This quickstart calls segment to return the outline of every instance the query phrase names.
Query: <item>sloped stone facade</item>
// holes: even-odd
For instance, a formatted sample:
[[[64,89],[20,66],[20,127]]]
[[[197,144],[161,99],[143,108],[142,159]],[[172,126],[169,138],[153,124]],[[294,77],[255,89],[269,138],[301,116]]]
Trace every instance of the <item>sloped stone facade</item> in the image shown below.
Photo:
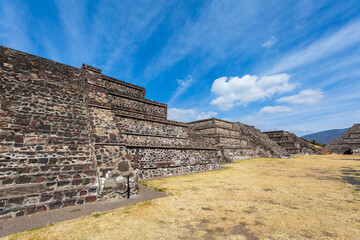
[[[306,154],[322,154],[320,150],[317,149],[305,141],[298,137],[294,134],[286,131],[273,131],[269,132],[262,132],[266,135],[273,141],[277,143],[277,144],[285,149],[288,153],[293,154],[303,155]]]
[[[354,124],[341,138],[335,139],[328,144],[325,148],[326,151],[329,151],[333,153],[344,154],[360,154],[360,124]]]
[[[234,160],[261,157],[290,157],[290,155],[282,148],[275,143],[271,141],[268,137],[252,126],[247,125],[236,122],[231,122],[219,119],[214,118],[208,119],[191,122],[189,124],[193,132],[196,132],[211,140],[215,147],[220,151],[222,156],[221,161],[230,162]]]

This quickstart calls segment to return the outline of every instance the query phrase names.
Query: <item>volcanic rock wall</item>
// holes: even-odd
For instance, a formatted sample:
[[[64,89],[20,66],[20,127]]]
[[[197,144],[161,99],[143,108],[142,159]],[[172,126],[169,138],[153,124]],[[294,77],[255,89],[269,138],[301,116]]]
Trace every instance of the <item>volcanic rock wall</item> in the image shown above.
[[[85,85],[80,69],[72,67],[6,48],[0,46],[0,106],[0,217],[19,216],[36,212],[95,201],[97,197],[96,176],[96,167],[92,153],[90,126],[86,97],[84,93]]]
[[[305,141],[298,137],[294,134],[286,131],[273,131],[269,132],[262,132],[266,135],[273,141],[277,143],[277,144],[285,149],[288,153],[293,154],[322,154],[321,151],[320,151]]]
[[[328,144],[325,148],[326,151],[329,151],[333,153],[344,154],[344,153],[349,154],[360,154],[360,124],[354,124],[341,138],[335,139]]]
[[[187,124],[167,120],[167,105],[145,99],[145,89],[101,74],[101,70],[85,65],[80,69],[0,46],[0,176],[0,219],[17,216],[114,197],[124,197],[129,186],[132,195],[138,192],[138,177],[143,178],[216,169],[220,167],[219,162],[220,156],[210,140],[192,132]]]
[[[205,139],[200,136],[195,137],[189,134],[189,129],[187,124],[179,122],[167,120],[167,105],[153,101],[145,99],[145,89],[117,80],[108,77],[100,74],[100,70],[84,65],[83,68],[87,73],[87,78],[90,112],[95,112],[91,118],[93,132],[96,132],[95,141],[96,148],[95,152],[99,167],[104,174],[100,174],[103,182],[109,169],[104,164],[104,157],[100,155],[108,152],[108,146],[117,147],[126,149],[126,157],[131,163],[132,168],[136,171],[138,178],[147,178],[167,175],[180,174],[215,169],[220,168],[217,150]],[[112,126],[112,129],[103,129],[107,126]],[[97,129],[97,124],[101,126]]]
[[[263,134],[257,129],[251,126],[250,126],[236,122],[231,122],[219,119],[213,118],[212,119],[208,119],[191,122],[189,124],[193,131],[198,133],[207,138],[212,140],[213,143],[223,156],[223,161],[231,162],[232,160],[259,157],[289,157],[290,155],[283,149],[275,143],[270,140],[267,136]]]

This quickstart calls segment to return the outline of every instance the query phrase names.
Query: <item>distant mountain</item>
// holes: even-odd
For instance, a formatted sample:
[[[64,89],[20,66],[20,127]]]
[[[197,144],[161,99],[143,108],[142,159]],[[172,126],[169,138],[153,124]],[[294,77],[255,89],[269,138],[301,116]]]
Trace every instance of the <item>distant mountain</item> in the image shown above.
[[[349,130],[349,128],[345,128],[347,129],[333,129],[325,131],[315,133],[303,136],[301,137],[309,141],[314,140],[321,144],[323,143],[327,144],[331,142],[333,139],[341,137],[345,132]]]

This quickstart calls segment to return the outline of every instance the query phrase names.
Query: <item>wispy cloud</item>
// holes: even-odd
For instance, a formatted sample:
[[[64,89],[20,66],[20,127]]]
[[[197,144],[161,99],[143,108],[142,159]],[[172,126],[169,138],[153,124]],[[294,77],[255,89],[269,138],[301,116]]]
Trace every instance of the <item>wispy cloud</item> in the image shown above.
[[[265,99],[277,94],[288,92],[294,90],[297,85],[296,83],[289,83],[290,75],[286,74],[277,74],[279,75],[274,75],[259,77],[255,75],[254,76],[246,75],[242,77],[224,77],[214,80],[211,91],[219,97],[211,101],[211,104],[216,105],[223,110],[228,110],[235,105],[245,105],[249,103]]]
[[[168,119],[178,121],[187,122],[191,121],[198,120],[215,117],[218,113],[216,112],[198,112],[198,110],[196,109],[187,109],[173,108],[169,108],[168,111]]]
[[[218,113],[216,112],[209,111],[211,112],[200,112],[196,118],[196,120],[206,119],[208,118],[212,118],[218,115]]]
[[[266,106],[262,108],[259,112],[261,114],[269,114],[276,113],[291,112],[292,110],[292,108],[285,106]]]
[[[295,95],[284,97],[281,98],[276,100],[276,102],[281,103],[300,104],[314,104],[319,102],[323,97],[323,93],[321,89],[305,89]]]
[[[316,41],[310,45],[302,49],[297,50],[284,57],[278,62],[277,62],[269,73],[273,73],[288,72],[288,70],[295,68],[302,65],[309,64],[313,63],[313,62],[335,54],[348,48],[356,44],[360,44],[360,19],[347,25],[341,28],[336,32],[326,36]]]
[[[273,46],[277,41],[277,38],[274,36],[272,36],[269,40],[262,44],[262,47],[269,48]]]
[[[193,81],[192,77],[190,76],[183,80],[179,79],[177,80],[178,86],[175,92],[172,97],[168,103],[168,105],[170,105],[184,92],[189,88]]]
[[[251,19],[255,19],[259,11],[253,5],[258,4],[253,1],[246,1],[242,2],[236,1],[208,1],[199,8],[196,18],[189,18],[185,23],[168,41],[159,54],[149,64],[145,70],[145,74],[149,78],[153,77],[172,67],[183,59],[195,53],[199,61],[195,68],[200,76],[199,71],[204,72],[231,55],[236,55],[244,39],[244,34],[250,33],[250,26],[246,23]]]
[[[100,3],[99,8],[101,8],[101,20],[97,22],[98,29],[103,29],[104,26],[111,28],[101,32],[103,38],[104,36],[109,45],[109,53],[104,64],[104,69],[108,70],[112,68],[114,64],[122,63],[128,66],[128,62],[134,62],[133,56],[141,43],[147,40],[152,33],[161,22],[165,11],[174,1],[167,1],[163,4],[154,4],[151,2],[145,1],[141,1],[141,3],[134,4],[130,4],[123,2],[115,1],[110,4]],[[118,21],[120,24],[114,25],[108,22],[109,21]],[[125,69],[122,71],[128,71],[123,75],[129,75],[129,71],[133,69]],[[114,9],[111,14],[107,13],[110,8]],[[114,19],[114,14],[119,16],[121,19]],[[129,12],[131,12],[131,16],[128,16]]]
[[[67,0],[69,1],[56,0],[56,4],[59,18],[61,22],[63,31],[67,41],[66,45],[66,49],[69,54],[69,59],[72,65],[78,66],[85,62],[90,62],[94,56],[95,49],[92,47],[91,43],[93,40],[92,36],[93,30],[91,27],[91,20],[87,16],[87,6],[86,1],[80,0]]]
[[[122,76],[129,77],[134,62],[133,58],[140,44],[145,41],[160,22],[162,11],[170,5],[172,1],[156,5],[146,1],[141,1],[136,4],[113,0],[105,1],[92,2],[81,0],[78,1],[72,0],[67,1],[57,0],[56,4],[63,31],[67,41],[66,49],[73,65],[79,65],[84,62],[91,64],[95,64],[105,72],[112,70],[115,64],[120,67],[119,71],[122,72]]]
[[[237,120],[236,120],[233,119],[229,121],[238,121],[242,123],[250,125],[255,126],[258,128],[264,125],[264,123],[261,118],[260,118],[256,115],[249,115],[242,117]]]

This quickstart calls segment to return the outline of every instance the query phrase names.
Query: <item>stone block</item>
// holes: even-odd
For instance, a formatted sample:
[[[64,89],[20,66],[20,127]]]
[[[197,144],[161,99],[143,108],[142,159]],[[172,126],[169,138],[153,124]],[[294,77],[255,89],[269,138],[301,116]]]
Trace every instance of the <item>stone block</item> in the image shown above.
[[[79,185],[83,183],[83,179],[73,179],[72,181],[72,185]]]
[[[50,210],[57,209],[62,207],[62,202],[60,201],[54,201],[56,202],[52,202],[48,204],[48,205],[50,209]]]
[[[58,200],[62,200],[64,196],[63,192],[57,191],[59,192],[54,192],[54,196],[53,194],[54,199]]]
[[[37,211],[37,207],[35,206],[30,206],[26,208],[26,214],[31,214],[36,212]]]
[[[18,205],[22,205],[24,201],[24,198],[26,197],[13,197],[15,198],[10,198],[8,201],[8,203],[13,203]]]
[[[63,204],[64,207],[73,206],[75,205],[76,201],[75,199],[71,199],[69,200],[65,200]]]
[[[51,198],[52,200],[53,195],[49,194],[42,194],[40,200],[40,202],[46,202],[50,200]]]
[[[28,176],[22,175],[23,176],[19,176],[16,180],[16,182],[15,180],[16,184],[26,184],[31,182],[32,180],[32,178]]]
[[[40,183],[45,181],[45,178],[43,177],[35,177],[32,182],[33,183]]]
[[[96,196],[88,196],[85,198],[85,202],[88,202],[86,203],[90,202],[94,202],[98,199],[97,198]]]
[[[70,181],[58,181],[57,184],[58,188],[59,187],[65,186],[70,184]]]
[[[46,206],[45,205],[41,205],[37,207],[37,212],[43,212],[48,210]]]

